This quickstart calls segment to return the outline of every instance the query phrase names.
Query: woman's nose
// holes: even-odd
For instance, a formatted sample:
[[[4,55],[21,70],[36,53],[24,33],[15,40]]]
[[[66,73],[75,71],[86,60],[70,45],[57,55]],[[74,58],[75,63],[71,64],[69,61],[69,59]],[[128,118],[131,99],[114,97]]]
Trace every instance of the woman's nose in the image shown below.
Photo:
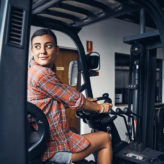
[[[45,46],[41,46],[40,53],[45,54],[46,54],[46,50]]]

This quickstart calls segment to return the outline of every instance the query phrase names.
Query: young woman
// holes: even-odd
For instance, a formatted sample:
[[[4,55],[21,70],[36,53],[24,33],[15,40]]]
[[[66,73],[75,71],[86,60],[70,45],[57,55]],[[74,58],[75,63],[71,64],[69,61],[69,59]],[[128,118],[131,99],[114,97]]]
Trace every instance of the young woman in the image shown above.
[[[50,135],[49,142],[45,151],[42,156],[43,161],[47,160],[53,161],[57,163],[68,163],[80,161],[93,152],[97,152],[97,164],[111,164],[112,158],[112,152],[110,136],[107,132],[98,132],[81,135],[72,132],[68,127],[65,112],[66,106],[75,110],[86,109],[95,111],[99,113],[107,112],[113,105],[109,103],[98,104],[91,98],[85,98],[82,93],[79,93],[78,91],[71,87],[62,83],[58,78],[55,72],[55,68],[54,63],[56,55],[58,52],[57,40],[55,34],[51,30],[47,29],[41,29],[36,31],[33,35],[31,39],[31,52],[33,56],[34,60],[31,61],[29,70],[28,71],[28,101],[34,104],[40,108],[45,114],[48,120],[50,128]]]

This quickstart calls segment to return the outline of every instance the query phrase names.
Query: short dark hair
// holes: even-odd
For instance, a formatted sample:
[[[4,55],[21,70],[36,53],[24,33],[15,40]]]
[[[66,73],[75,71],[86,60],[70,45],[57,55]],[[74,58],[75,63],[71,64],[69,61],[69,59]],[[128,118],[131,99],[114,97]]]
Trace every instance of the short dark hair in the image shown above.
[[[50,29],[38,29],[40,30],[36,30],[33,34],[31,38],[31,44],[33,40],[33,39],[38,36],[47,35],[51,36],[54,40],[54,41],[57,46],[57,39],[55,33],[54,35],[54,31],[53,33]]]

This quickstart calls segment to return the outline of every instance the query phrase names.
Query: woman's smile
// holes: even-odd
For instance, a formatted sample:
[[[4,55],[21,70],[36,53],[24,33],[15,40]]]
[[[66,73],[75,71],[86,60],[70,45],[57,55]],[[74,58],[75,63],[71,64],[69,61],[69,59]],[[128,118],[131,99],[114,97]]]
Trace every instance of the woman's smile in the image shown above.
[[[46,56],[42,56],[44,57],[39,57],[39,59],[44,60],[48,59],[48,57]]]

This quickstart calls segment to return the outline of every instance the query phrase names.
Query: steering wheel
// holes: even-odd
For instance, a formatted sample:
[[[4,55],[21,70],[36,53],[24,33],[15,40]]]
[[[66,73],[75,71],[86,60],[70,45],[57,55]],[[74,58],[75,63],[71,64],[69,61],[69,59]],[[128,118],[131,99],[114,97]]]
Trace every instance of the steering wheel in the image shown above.
[[[50,134],[49,129],[49,124],[45,115],[38,107],[31,103],[27,102],[27,114],[28,116],[30,115],[34,123],[35,127],[37,127],[36,129],[31,125],[32,123],[28,117],[27,126],[28,144],[28,156],[29,160],[34,160],[32,159],[38,158],[39,154],[40,156],[41,152],[43,152],[47,142],[48,142],[49,134]]]
[[[104,127],[105,127],[117,117],[117,116],[110,117],[108,113],[102,113],[100,114],[94,111],[84,110],[79,110],[81,111],[77,111],[76,114],[78,117],[82,118],[84,122],[88,124],[91,128],[96,129],[102,130],[103,128]],[[108,93],[104,93],[102,96],[97,98],[97,101],[104,100],[104,103],[112,103],[112,101],[109,97],[109,94]]]
[[[109,133],[112,134],[112,139],[113,151],[115,152],[117,150],[117,146],[121,141],[121,139],[118,132],[116,127],[114,123],[114,120],[118,117],[115,115],[110,116],[110,114],[108,113],[99,113],[87,110],[80,110],[82,111],[77,111],[76,114],[78,117],[82,118],[84,122],[88,124],[90,128],[92,128],[93,131],[104,131]],[[98,102],[100,100],[104,100],[104,102],[112,103],[112,100],[109,98],[109,94],[108,93],[104,93],[102,96],[97,98]]]
[[[84,110],[86,111],[82,110],[79,110],[81,111],[77,111],[76,114],[77,116],[83,119],[91,117],[96,117],[102,115],[97,113],[97,112],[89,110]],[[96,101],[104,100],[104,103],[112,103],[112,101],[109,97],[109,94],[107,93],[105,93],[100,97],[95,98],[98,100]]]

